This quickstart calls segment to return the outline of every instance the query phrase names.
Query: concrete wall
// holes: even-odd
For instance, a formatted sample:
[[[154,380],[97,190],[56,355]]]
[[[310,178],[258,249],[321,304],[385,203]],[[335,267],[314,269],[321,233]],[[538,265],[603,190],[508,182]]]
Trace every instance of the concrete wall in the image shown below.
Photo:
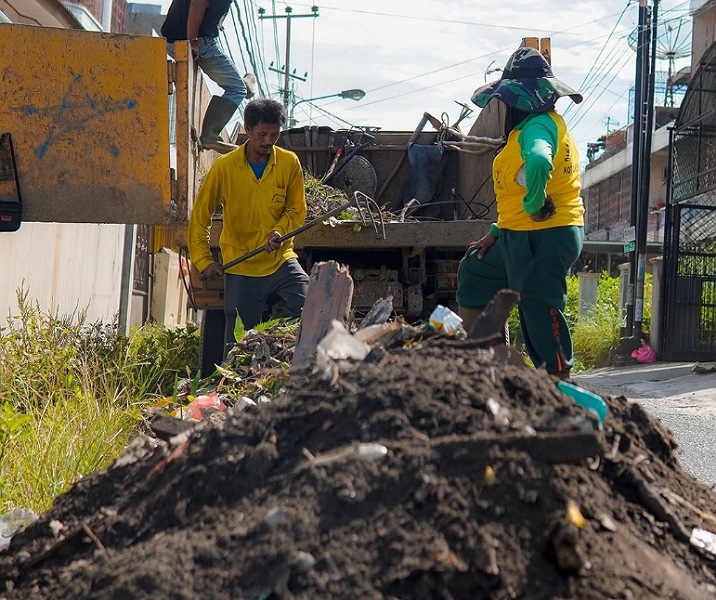
[[[187,310],[187,294],[182,279],[182,269],[184,269],[184,274],[188,279],[188,262],[184,259],[181,263],[178,253],[163,247],[154,257],[154,265],[155,269],[151,313],[152,319],[156,322],[172,328],[186,324]]]
[[[6,316],[17,312],[16,290],[24,286],[31,300],[37,301],[43,310],[66,315],[86,308],[88,321],[112,322],[120,308],[121,282],[125,226],[114,225],[32,223],[22,225],[19,231],[12,233],[0,233],[0,254],[3,258],[3,265],[0,271],[0,324],[4,324]]]

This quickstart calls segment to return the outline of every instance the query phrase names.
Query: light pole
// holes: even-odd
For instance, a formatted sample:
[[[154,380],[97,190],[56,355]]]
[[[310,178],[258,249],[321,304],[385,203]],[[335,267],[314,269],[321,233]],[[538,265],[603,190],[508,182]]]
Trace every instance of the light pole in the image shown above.
[[[356,101],[361,100],[366,94],[362,89],[350,89],[341,91],[342,92],[317,97],[298,100],[292,104],[289,117],[289,126],[293,126],[295,123],[294,114],[296,106],[302,103],[331,98],[335,98],[350,99]]]

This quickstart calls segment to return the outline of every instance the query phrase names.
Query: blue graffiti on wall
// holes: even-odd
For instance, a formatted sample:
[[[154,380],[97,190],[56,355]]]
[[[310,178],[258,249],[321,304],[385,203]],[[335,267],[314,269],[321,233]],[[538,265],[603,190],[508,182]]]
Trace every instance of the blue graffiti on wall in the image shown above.
[[[135,100],[128,99],[118,100],[93,98],[88,90],[83,84],[83,76],[72,73],[73,78],[67,90],[60,103],[56,106],[40,107],[29,105],[21,106],[22,110],[29,116],[39,115],[50,117],[52,123],[45,139],[34,151],[37,157],[42,159],[53,144],[71,132],[85,131],[89,121],[101,118],[109,113],[135,109],[137,104]],[[119,154],[119,149],[115,143],[107,142],[107,150],[116,158]]]

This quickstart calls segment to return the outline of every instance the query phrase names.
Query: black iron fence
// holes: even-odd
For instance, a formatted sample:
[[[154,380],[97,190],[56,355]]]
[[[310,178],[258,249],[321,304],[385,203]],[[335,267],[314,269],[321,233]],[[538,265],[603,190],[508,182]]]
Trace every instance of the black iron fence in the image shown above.
[[[716,123],[716,111],[683,128],[678,128],[672,132],[672,181],[670,199],[668,203],[664,245],[663,310],[663,337],[661,346],[663,358],[674,360],[693,360],[710,361],[716,359]]]

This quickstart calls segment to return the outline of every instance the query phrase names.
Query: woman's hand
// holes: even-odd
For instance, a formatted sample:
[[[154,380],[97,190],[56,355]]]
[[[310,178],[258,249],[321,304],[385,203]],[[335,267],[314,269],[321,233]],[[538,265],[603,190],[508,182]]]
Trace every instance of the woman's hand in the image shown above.
[[[547,196],[544,204],[542,208],[535,214],[530,216],[533,221],[537,222],[541,222],[546,220],[556,214],[556,209],[551,197]]]
[[[489,233],[479,240],[471,243],[468,248],[465,254],[466,258],[476,250],[478,251],[476,257],[480,261],[489,249],[494,245],[497,239],[494,235]]]

